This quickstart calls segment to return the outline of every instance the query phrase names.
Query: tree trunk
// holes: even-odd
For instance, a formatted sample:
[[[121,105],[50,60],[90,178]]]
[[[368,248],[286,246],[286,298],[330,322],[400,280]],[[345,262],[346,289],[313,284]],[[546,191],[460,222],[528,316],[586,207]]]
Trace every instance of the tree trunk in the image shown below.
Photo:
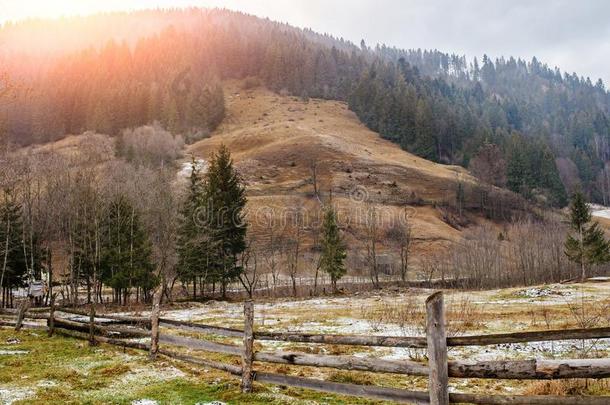
[[[23,323],[23,320],[27,311],[30,307],[32,303],[32,299],[28,297],[27,299],[23,301],[21,305],[19,310],[15,328],[15,331],[19,331],[22,327]]]
[[[151,360],[155,360],[156,358],[159,347],[159,326],[160,308],[160,304],[163,288],[161,285],[155,292],[153,296],[153,303],[151,315],[151,334],[150,357]]]
[[[253,361],[254,357],[253,344],[254,343],[253,330],[254,315],[253,310],[253,302],[249,300],[244,302],[244,348],[242,358],[242,382],[241,384],[242,392],[247,393],[252,392],[253,370]]]
[[[95,346],[96,342],[95,341],[95,305],[91,303],[90,310],[89,331],[89,345],[91,346]]]

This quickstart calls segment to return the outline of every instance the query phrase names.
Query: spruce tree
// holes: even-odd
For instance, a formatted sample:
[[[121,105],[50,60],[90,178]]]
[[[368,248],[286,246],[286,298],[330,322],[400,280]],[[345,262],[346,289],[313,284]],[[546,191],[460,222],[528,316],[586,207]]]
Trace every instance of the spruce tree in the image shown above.
[[[154,267],[151,260],[152,250],[148,236],[145,231],[135,208],[125,196],[119,194],[110,203],[107,208],[104,224],[103,223],[105,237],[102,257],[103,267],[103,278],[105,283],[114,289],[116,299],[120,302],[122,294],[123,303],[126,303],[132,288],[136,287],[142,290],[145,297],[149,298],[149,292],[158,284],[158,280],[153,271]]]
[[[333,292],[337,292],[337,281],[346,274],[346,268],[344,262],[346,258],[346,249],[337,223],[336,210],[330,205],[325,209],[322,227],[321,244],[322,251],[320,261],[320,268],[328,274],[331,278]]]
[[[592,265],[607,263],[610,259],[610,246],[597,222],[591,222],[591,213],[581,193],[576,193],[573,198],[570,208],[570,225],[575,234],[569,234],[565,243],[565,253],[568,258],[579,265],[581,269],[581,278],[584,282],[588,268]]]
[[[193,298],[196,298],[197,290],[197,279],[200,277],[205,277],[207,269],[207,259],[209,255],[209,236],[206,215],[204,193],[204,185],[201,171],[194,156],[191,161],[191,171],[188,191],[182,207],[179,214],[181,218],[178,231],[177,250],[179,260],[177,268],[180,279],[184,282],[193,282]]]
[[[247,230],[243,213],[247,200],[245,194],[245,187],[240,177],[234,168],[230,153],[226,146],[222,145],[211,159],[209,169],[205,177],[205,202],[207,211],[209,235],[212,241],[211,246],[213,252],[212,257],[215,273],[221,283],[223,298],[226,292],[226,285],[230,282],[236,280],[243,270],[238,264],[238,256],[247,248],[245,239]]]
[[[27,265],[22,242],[23,228],[20,205],[15,201],[10,192],[5,191],[3,200],[0,205],[0,284],[4,291],[3,297],[10,298],[11,289],[24,286],[27,270]],[[7,302],[2,301],[5,306],[11,303],[12,299]]]

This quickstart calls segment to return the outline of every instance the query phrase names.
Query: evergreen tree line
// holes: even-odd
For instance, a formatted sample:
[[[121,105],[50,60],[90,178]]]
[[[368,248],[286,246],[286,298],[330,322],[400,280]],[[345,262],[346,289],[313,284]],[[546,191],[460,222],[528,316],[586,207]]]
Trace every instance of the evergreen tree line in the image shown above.
[[[112,301],[118,303],[149,300],[153,289],[163,282],[166,272],[173,269],[175,261],[174,244],[176,208],[175,182],[175,167],[161,166],[151,163],[135,165],[113,157],[113,141],[106,136],[87,134],[78,139],[78,154],[67,154],[50,149],[22,150],[0,153],[0,162],[5,170],[0,172],[0,284],[3,288],[3,306],[11,306],[15,288],[31,285],[32,281],[44,280],[49,288],[44,299],[47,303],[52,293],[57,293],[62,301],[71,303]],[[149,162],[138,157],[136,162]]]
[[[30,280],[38,279],[45,261],[43,253],[38,242],[38,234],[28,235],[24,226],[23,212],[22,207],[17,198],[8,188],[2,192],[2,199],[0,203],[0,285],[2,289],[2,296],[0,302],[1,307],[12,306],[13,298],[11,291],[16,288],[25,287]]]
[[[125,191],[117,190],[112,192],[99,184],[98,179],[88,173],[80,174],[68,173],[72,168],[55,166],[46,167],[38,166],[31,157],[26,156],[24,165],[33,165],[29,172],[11,172],[11,182],[3,181],[0,203],[0,237],[2,241],[0,252],[1,271],[0,280],[3,290],[2,306],[12,306],[13,290],[20,287],[27,287],[34,281],[44,279],[50,284],[54,283],[52,275],[54,259],[53,253],[63,252],[65,259],[65,274],[60,275],[66,282],[60,293],[64,299],[76,302],[79,287],[86,286],[88,302],[108,301],[102,295],[103,284],[113,289],[113,302],[124,303],[135,294],[136,299],[149,300],[151,290],[159,284],[159,279],[154,272],[152,244],[138,209]],[[38,169],[50,171],[46,176]],[[13,168],[22,164],[13,162]],[[43,163],[51,163],[45,158]]]
[[[192,161],[188,192],[180,213],[181,220],[178,234],[177,249],[179,259],[177,267],[179,276],[184,283],[192,282],[193,296],[196,300],[198,284],[202,294],[206,283],[213,285],[213,292],[218,284],[223,297],[226,297],[226,285],[236,280],[243,271],[239,261],[240,255],[247,248],[245,239],[247,228],[243,212],[246,203],[245,188],[239,175],[235,172],[230,154],[226,147],[222,146],[210,161],[209,169],[203,175],[195,160]]]
[[[464,57],[435,51],[403,50],[381,46],[370,48],[364,43],[359,47],[340,39],[230,11],[193,9],[184,11],[157,11],[156,19],[170,21],[172,25],[147,38],[127,38],[124,43],[111,42],[99,48],[61,56],[43,69],[23,69],[41,59],[13,58],[6,62],[12,72],[28,72],[33,93],[8,111],[8,130],[13,140],[28,143],[92,129],[115,134],[125,128],[158,121],[171,131],[198,136],[217,125],[223,117],[223,95],[217,80],[257,76],[274,91],[284,90],[296,96],[345,100],[367,126],[412,152],[434,161],[468,166],[486,144],[496,144],[507,163],[507,186],[515,191],[555,206],[565,205],[567,192],[580,188],[596,201],[610,201],[610,148],[609,97],[604,84],[549,68],[534,58],[531,62],[500,58],[494,61],[485,56],[480,64],[476,59],[470,64]],[[132,21],[151,17],[149,13],[132,13]],[[123,24],[131,20],[122,14],[118,20]]]

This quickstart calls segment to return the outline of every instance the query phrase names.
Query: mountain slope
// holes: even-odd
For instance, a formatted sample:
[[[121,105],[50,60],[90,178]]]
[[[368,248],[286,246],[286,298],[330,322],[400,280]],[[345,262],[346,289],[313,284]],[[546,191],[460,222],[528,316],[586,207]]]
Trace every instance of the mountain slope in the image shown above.
[[[458,181],[472,184],[473,178],[462,168],[437,164],[408,153],[366,128],[343,102],[312,99],[307,101],[289,96],[281,96],[263,88],[244,91],[235,81],[225,86],[227,117],[211,137],[195,143],[188,148],[188,153],[198,158],[207,159],[222,143],[231,150],[237,166],[248,186],[250,220],[255,234],[262,240],[268,239],[266,215],[270,213],[276,224],[299,207],[303,207],[309,218],[306,244],[310,245],[316,233],[316,222],[322,203],[330,201],[329,192],[332,188],[332,200],[339,208],[350,249],[364,251],[366,240],[366,216],[372,206],[378,210],[382,224],[379,230],[380,254],[396,255],[396,251],[386,233],[393,223],[403,217],[406,209],[416,240],[415,251],[421,253],[433,252],[461,239],[461,232],[443,221],[441,212],[433,207],[434,203],[441,203],[454,197]],[[321,200],[315,196],[312,178],[312,162],[316,162],[317,182]]]
[[[10,41],[11,45],[0,50],[0,62],[13,80],[23,81],[25,91],[9,106],[0,106],[3,132],[10,141],[23,145],[58,139],[69,133],[81,133],[88,130],[117,135],[125,128],[158,122],[168,129],[195,139],[215,128],[222,118],[222,93],[217,91],[219,81],[257,76],[268,88],[298,96],[348,101],[350,109],[356,112],[366,126],[409,151],[427,159],[467,167],[488,143],[497,145],[507,168],[505,186],[529,199],[557,207],[565,205],[569,191],[581,188],[600,203],[610,200],[610,98],[604,84],[549,68],[535,58],[530,62],[512,58],[469,63],[464,57],[431,51],[396,50],[381,46],[370,48],[268,20],[226,10],[189,9],[166,11],[144,11],[64,20],[25,22],[0,28],[0,42]],[[39,49],[49,31],[57,42],[67,42],[65,47]]]

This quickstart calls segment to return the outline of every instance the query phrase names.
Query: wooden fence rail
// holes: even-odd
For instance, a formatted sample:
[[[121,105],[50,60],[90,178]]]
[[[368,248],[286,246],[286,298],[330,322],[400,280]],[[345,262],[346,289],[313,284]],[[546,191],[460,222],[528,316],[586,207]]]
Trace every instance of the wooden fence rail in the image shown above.
[[[567,329],[509,333],[447,337],[447,347],[476,346],[567,340],[598,339],[610,338],[610,327]],[[411,348],[427,348],[427,337],[374,336],[368,335],[341,335],[286,332],[254,331],[255,340],[268,341],[280,341],[298,343],[311,343],[341,345]],[[160,326],[207,334],[229,337],[243,337],[244,330],[222,327],[160,318]],[[118,323],[134,324],[150,328],[150,319],[143,317],[133,317],[108,314],[99,314],[100,318],[114,320]],[[89,312],[63,308],[56,311],[79,315],[88,316]],[[46,319],[47,315],[40,314],[38,319]],[[37,317],[33,313],[27,317]]]
[[[251,301],[244,302],[244,330],[159,318],[159,305],[154,303],[151,318],[98,313],[64,308],[55,308],[53,301],[48,313],[23,311],[0,311],[0,315],[35,320],[46,319],[50,335],[54,332],[82,339],[148,351],[153,360],[158,354],[197,365],[219,369],[240,377],[243,392],[252,391],[252,381],[290,386],[339,394],[408,403],[445,405],[450,403],[507,404],[610,405],[610,397],[493,395],[449,393],[449,378],[522,379],[610,378],[610,358],[600,359],[471,361],[465,360],[447,360],[447,348],[453,346],[477,346],[572,339],[589,339],[610,338],[610,328],[578,329],[558,331],[524,332],[475,336],[446,337],[443,295],[438,292],[429,297],[426,303],[427,324],[425,337],[405,337],[267,332],[254,330],[254,308]],[[423,392],[381,387],[340,383],[255,371],[256,362],[332,368],[346,370],[421,376],[429,376],[429,392]],[[426,348],[428,352],[428,364],[405,360],[388,360],[345,355],[325,355],[294,352],[256,352],[253,345],[256,340],[363,346]],[[198,351],[220,353],[241,358],[241,366],[208,360],[168,350],[170,346],[183,347]],[[241,345],[220,343],[198,338],[170,334],[165,329],[172,329],[242,339]],[[0,319],[0,325],[16,326],[17,322]],[[141,338],[150,338],[150,344],[141,342]],[[66,317],[62,314],[79,316]]]

